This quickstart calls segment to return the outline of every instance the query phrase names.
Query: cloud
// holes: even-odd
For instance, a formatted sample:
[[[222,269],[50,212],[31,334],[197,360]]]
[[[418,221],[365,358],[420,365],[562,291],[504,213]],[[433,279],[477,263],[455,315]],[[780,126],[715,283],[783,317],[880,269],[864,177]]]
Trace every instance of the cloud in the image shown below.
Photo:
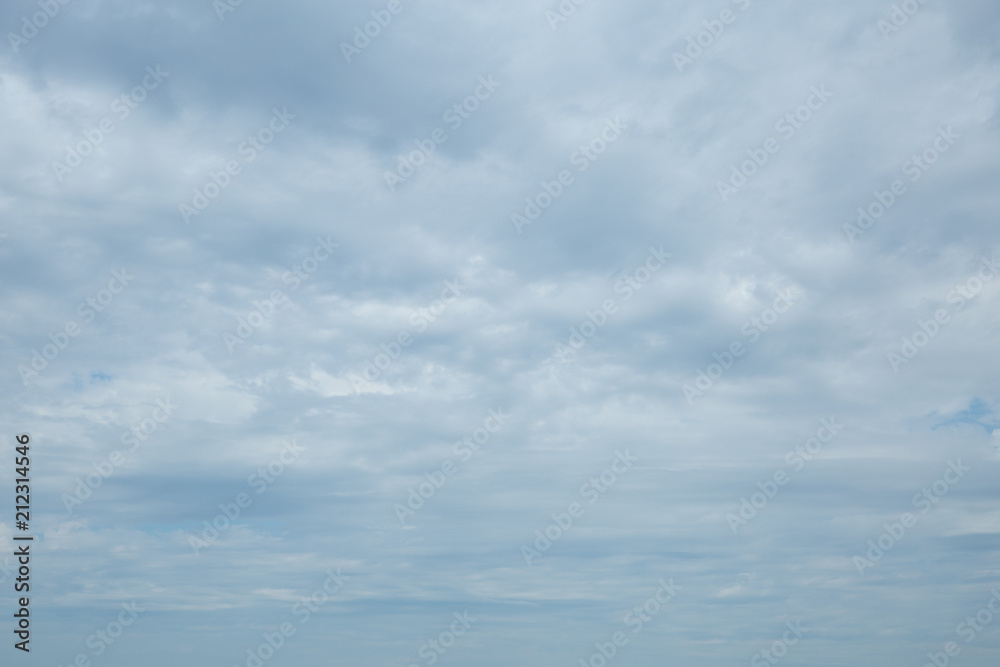
[[[32,601],[50,611],[32,660],[68,665],[131,599],[148,609],[100,658],[103,665],[164,664],[178,657],[241,664],[338,568],[350,577],[277,651],[273,663],[328,664],[330,645],[344,664],[428,664],[418,651],[466,610],[480,620],[440,660],[479,665],[577,664],[671,577],[683,589],[614,660],[659,665],[664,654],[705,666],[749,661],[799,619],[810,630],[784,660],[806,664],[921,664],[987,596],[998,547],[995,477],[999,454],[994,340],[999,283],[978,273],[996,257],[998,60],[994,4],[927,2],[890,32],[892,3],[627,3],[426,0],[333,5],[315,2],[219,4],[72,0],[0,59],[0,144],[12,158],[0,166],[4,422],[33,437],[32,522],[39,561]],[[852,562],[959,458],[971,470],[862,576]],[[519,551],[574,501],[587,509],[531,566]],[[592,505],[581,494],[625,447],[641,460]],[[393,509],[449,462],[461,463],[404,527]],[[780,471],[790,478],[735,536],[726,520]],[[244,492],[254,501],[196,556],[188,543]],[[787,458],[832,417],[846,427],[798,470]],[[490,409],[512,417],[470,460],[457,445],[481,428]],[[252,485],[292,439],[306,450],[258,495]],[[4,32],[20,33],[42,5],[25,1],[0,8]],[[96,471],[136,428],[147,437],[106,479]],[[996,637],[987,630],[966,651],[966,664],[987,664]],[[100,486],[70,515],[62,499],[96,473]],[[177,411],[145,433],[159,401],[170,399]],[[111,297],[110,279],[123,270],[135,277]],[[406,161],[415,168],[391,188],[385,179]],[[346,59],[359,29],[370,42]],[[0,466],[0,485],[14,484],[11,468]]]

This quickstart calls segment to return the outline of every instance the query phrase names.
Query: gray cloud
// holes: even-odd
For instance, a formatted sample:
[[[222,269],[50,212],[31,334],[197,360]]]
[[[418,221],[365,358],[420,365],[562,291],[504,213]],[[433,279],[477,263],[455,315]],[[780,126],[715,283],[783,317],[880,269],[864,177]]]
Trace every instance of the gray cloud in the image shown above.
[[[479,620],[440,657],[441,664],[518,665],[580,664],[620,630],[629,638],[609,663],[660,664],[664,656],[710,666],[750,661],[798,619],[808,630],[783,663],[919,665],[954,640],[966,665],[995,665],[998,624],[965,643],[955,626],[984,607],[996,585],[998,396],[992,344],[999,280],[973,278],[997,252],[997,9],[987,2],[925,3],[894,33],[879,29],[893,4],[714,3],[584,2],[553,30],[545,15],[560,3],[408,1],[348,63],[340,46],[389,4],[243,3],[219,18],[212,3],[71,1],[0,61],[0,146],[13,158],[0,167],[4,420],[8,434],[32,433],[35,624],[30,664],[69,664],[82,653],[98,664],[171,664],[178,658],[240,665],[286,622],[297,630],[264,664],[430,664],[420,650],[466,611]],[[96,471],[166,396],[179,407],[108,475]],[[852,561],[907,511],[920,517],[863,575]],[[133,599],[146,610],[99,657],[87,641]],[[585,509],[529,567],[520,552],[575,501]],[[682,589],[634,635],[625,616],[671,577]],[[457,467],[403,526],[394,509],[448,460]],[[593,503],[580,490],[626,449],[640,460]],[[439,127],[448,137],[393,191],[384,178]],[[189,542],[243,492],[253,501],[197,556]],[[779,470],[790,477],[734,536],[728,519]],[[832,416],[845,428],[799,469],[786,458]],[[248,481],[293,439],[305,450],[258,495]],[[491,408],[512,416],[468,461],[455,446],[482,426]],[[727,8],[735,18],[680,72],[674,59]],[[916,499],[958,459],[971,469],[924,513]],[[718,188],[771,138],[780,146],[724,201]],[[907,188],[861,235],[844,233],[897,179]],[[791,134],[778,123],[822,85],[833,95]],[[454,128],[445,112],[475,93],[481,76],[501,84]],[[346,583],[302,622],[301,605],[339,567]],[[21,1],[0,8],[0,24],[17,34],[40,5]],[[949,126],[958,138],[917,173],[910,168]],[[278,109],[294,117],[264,148],[249,150]],[[90,474],[101,484],[70,514],[64,501]],[[614,141],[592,143],[615,118],[626,127]],[[790,289],[795,305],[770,320],[776,297]],[[193,202],[197,188],[207,204],[186,221],[178,206]],[[123,269],[135,278],[112,296],[108,280]],[[949,318],[926,340],[917,335],[943,309]],[[540,209],[519,234],[511,215],[526,215],[530,200]],[[82,160],[66,174],[53,167],[75,150]],[[169,74],[137,95],[150,67]],[[651,247],[671,257],[646,274]],[[15,473],[0,465],[0,481],[9,489]],[[562,170],[574,179],[552,196]],[[705,374],[696,401],[684,395]],[[746,351],[725,361],[734,342]]]

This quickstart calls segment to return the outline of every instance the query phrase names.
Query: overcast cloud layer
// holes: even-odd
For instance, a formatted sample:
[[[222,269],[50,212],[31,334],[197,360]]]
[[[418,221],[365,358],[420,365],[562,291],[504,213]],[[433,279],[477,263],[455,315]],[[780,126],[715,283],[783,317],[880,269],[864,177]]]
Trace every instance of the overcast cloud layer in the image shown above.
[[[443,0],[348,2],[18,0],[0,6],[0,146],[0,267],[4,456],[0,537],[13,544],[14,434],[32,434],[32,653],[13,650],[14,556],[0,556],[0,664],[355,666],[770,665],[921,667],[933,658],[968,667],[998,664],[1000,608],[1000,384],[998,380],[1000,7],[987,0],[761,2]]]

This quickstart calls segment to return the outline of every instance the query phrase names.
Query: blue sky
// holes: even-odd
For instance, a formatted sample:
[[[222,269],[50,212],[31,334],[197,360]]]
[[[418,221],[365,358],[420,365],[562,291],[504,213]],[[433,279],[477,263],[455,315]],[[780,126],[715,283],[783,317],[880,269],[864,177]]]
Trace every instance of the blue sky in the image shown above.
[[[1000,399],[995,344],[1000,299],[998,7],[984,0],[956,2],[561,2],[409,0],[344,3],[16,1],[1,7],[0,237],[3,437],[32,434],[33,646],[22,664],[165,665],[478,665],[489,666],[739,664],[919,666],[940,658],[971,667],[997,664],[1000,620],[983,622],[999,578]],[[13,610],[12,578],[0,568],[0,603]],[[0,516],[0,538],[14,537],[13,504]],[[13,489],[13,466],[2,465],[0,485]]]

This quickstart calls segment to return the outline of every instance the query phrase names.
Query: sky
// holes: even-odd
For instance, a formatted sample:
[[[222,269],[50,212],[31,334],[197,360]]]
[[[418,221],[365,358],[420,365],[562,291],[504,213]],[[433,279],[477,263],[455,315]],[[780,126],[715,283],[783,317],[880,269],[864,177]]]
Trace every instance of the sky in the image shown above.
[[[195,666],[731,666],[996,666],[1000,649],[1000,390],[995,339],[1000,319],[1000,152],[1000,8],[986,0],[879,2],[404,0],[357,2],[16,0],[0,6],[0,272],[1,488],[14,500],[16,435],[30,435],[30,528],[17,528],[13,501],[0,510],[3,663],[58,667]],[[29,654],[15,648],[15,535],[31,542]]]

